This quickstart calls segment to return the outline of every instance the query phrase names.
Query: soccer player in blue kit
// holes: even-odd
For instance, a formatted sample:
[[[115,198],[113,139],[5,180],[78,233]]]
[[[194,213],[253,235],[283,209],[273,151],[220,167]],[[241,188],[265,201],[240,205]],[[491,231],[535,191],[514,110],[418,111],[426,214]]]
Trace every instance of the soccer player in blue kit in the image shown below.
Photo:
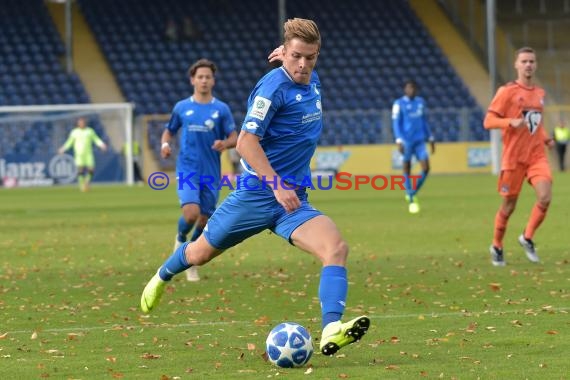
[[[310,160],[316,148],[322,127],[321,89],[319,78],[314,70],[321,46],[320,33],[316,24],[310,20],[295,18],[284,23],[284,44],[272,52],[268,61],[281,60],[283,65],[270,71],[256,85],[248,100],[248,110],[238,138],[237,147],[246,174],[242,175],[236,188],[215,211],[197,241],[183,244],[159,269],[144,288],[141,298],[141,308],[146,314],[157,306],[167,283],[175,275],[194,265],[203,265],[222,253],[227,249],[264,230],[269,229],[294,245],[318,258],[323,264],[318,292],[322,311],[322,335],[319,348],[324,355],[332,355],[345,346],[359,340],[369,328],[370,322],[368,316],[361,316],[344,323],[340,321],[344,312],[348,286],[346,266],[348,247],[333,221],[310,205],[306,188],[300,186],[304,178],[310,178]]]
[[[213,90],[217,68],[214,63],[206,59],[200,59],[191,65],[188,71],[190,82],[194,89],[192,96],[178,102],[173,109],[170,120],[162,134],[161,157],[168,158],[172,152],[170,145],[171,138],[181,129],[180,148],[177,160],[178,195],[182,213],[178,223],[178,232],[175,240],[174,251],[187,240],[187,236],[195,225],[194,231],[190,241],[195,241],[202,232],[208,219],[214,212],[219,196],[221,171],[220,152],[236,146],[237,136],[234,120],[228,105],[213,96]],[[196,265],[186,271],[187,281],[198,281],[199,277]]]
[[[418,87],[415,81],[411,80],[407,80],[404,85],[404,91],[405,95],[395,101],[392,110],[392,119],[393,133],[400,152],[403,156],[403,171],[405,179],[406,199],[409,203],[408,208],[410,213],[414,214],[419,212],[420,210],[416,195],[424,183],[428,175],[430,169],[428,153],[426,149],[425,142],[429,140],[431,148],[431,153],[435,154],[435,141],[428,124],[426,117],[426,104],[422,97],[417,96]],[[412,181],[410,177],[411,171],[411,163],[413,155],[420,162],[421,168],[421,173],[420,177],[417,181]]]

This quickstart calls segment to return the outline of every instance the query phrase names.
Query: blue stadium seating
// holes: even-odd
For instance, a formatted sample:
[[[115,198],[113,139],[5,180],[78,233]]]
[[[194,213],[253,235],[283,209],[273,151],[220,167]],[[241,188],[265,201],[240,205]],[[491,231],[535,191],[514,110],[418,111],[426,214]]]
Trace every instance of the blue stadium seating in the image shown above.
[[[0,0],[0,22],[2,29],[0,36],[0,83],[1,105],[43,104],[66,103],[87,103],[89,99],[81,83],[76,76],[66,74],[59,60],[66,50],[55,28],[43,0],[28,0],[24,2],[17,0]]]
[[[190,2],[179,0],[165,0],[158,4],[151,0],[79,0],[82,10],[93,29],[127,99],[138,102],[138,113],[168,113],[176,101],[189,95],[191,90],[185,77],[187,66],[199,57],[209,57],[220,66],[215,92],[217,96],[227,102],[235,113],[243,111],[249,92],[262,73],[268,70],[265,57],[279,42],[279,32],[277,26],[277,2],[246,0],[235,2],[224,1]],[[314,2],[287,0],[287,15],[316,19],[323,36],[323,45],[318,67],[324,89],[323,104],[326,110],[389,109],[394,99],[402,95],[402,84],[405,78],[416,78],[429,106],[438,108],[459,107],[478,108],[476,102],[413,12],[406,1],[372,2],[366,0]],[[164,28],[170,17],[179,22],[186,15],[193,15],[193,21],[203,31],[203,39],[192,42],[183,41],[173,42],[164,39]],[[332,124],[336,129],[320,138],[323,145],[335,144],[339,135],[360,143],[376,143],[385,141],[380,133],[362,134],[356,129],[338,133],[343,125]],[[448,142],[459,139],[458,124],[444,119],[438,138]],[[480,139],[481,119],[471,122],[470,139]],[[359,121],[363,125],[368,125],[368,121]]]
[[[326,145],[355,143],[370,144],[390,141],[389,121],[378,116],[378,112],[367,114],[368,110],[389,110],[394,99],[401,96],[403,79],[412,78],[418,82],[429,107],[441,110],[456,109],[448,113],[443,111],[429,117],[438,141],[448,141],[488,139],[488,133],[481,127],[483,115],[469,91],[405,0],[376,2],[364,0],[315,2],[287,0],[287,17],[315,18],[321,30],[323,43],[318,69],[323,85],[323,105],[325,109],[325,128],[320,143]],[[177,100],[188,96],[191,90],[185,74],[189,64],[199,58],[206,57],[215,61],[220,69],[217,77],[216,96],[228,103],[234,112],[237,124],[241,122],[249,93],[261,74],[268,70],[266,55],[280,42],[276,0],[257,1],[251,0],[230,1],[220,0],[193,2],[182,0],[78,0],[79,5],[97,39],[125,97],[136,103],[139,114],[169,113]],[[0,0],[0,20],[2,27],[0,38],[0,105],[71,103],[86,103],[90,100],[77,76],[66,74],[59,60],[64,52],[64,47],[42,0]],[[203,37],[196,41],[166,41],[164,34],[165,24],[171,17],[180,23],[185,15],[191,15],[195,24],[201,29]],[[456,108],[474,109],[469,118],[467,135],[460,133]]]
[[[90,100],[77,74],[67,74],[60,60],[65,52],[65,48],[48,12],[43,0],[0,0],[0,23],[2,27],[0,38],[0,105],[28,105],[89,103]],[[2,139],[3,155],[16,154],[34,155],[40,153],[55,154],[57,147],[48,132],[53,126],[48,122],[37,122],[32,125],[25,125],[16,122],[2,130]],[[109,142],[103,127],[98,119],[93,117],[89,123],[105,141]],[[73,126],[71,121],[66,130],[67,133]]]

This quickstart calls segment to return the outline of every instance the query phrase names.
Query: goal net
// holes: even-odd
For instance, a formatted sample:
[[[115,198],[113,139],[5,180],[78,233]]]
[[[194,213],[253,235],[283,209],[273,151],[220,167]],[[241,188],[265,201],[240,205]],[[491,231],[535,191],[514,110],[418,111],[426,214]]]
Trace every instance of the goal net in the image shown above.
[[[92,182],[120,182],[133,183],[133,105],[129,103],[101,104],[39,105],[33,106],[12,106],[0,107],[0,186],[9,187],[49,186],[74,183],[77,179],[77,169],[75,165],[72,148],[63,154],[58,154],[58,150],[64,144],[79,118],[85,118],[88,126],[94,129],[96,133],[108,146],[105,152],[94,145],[95,169]]]

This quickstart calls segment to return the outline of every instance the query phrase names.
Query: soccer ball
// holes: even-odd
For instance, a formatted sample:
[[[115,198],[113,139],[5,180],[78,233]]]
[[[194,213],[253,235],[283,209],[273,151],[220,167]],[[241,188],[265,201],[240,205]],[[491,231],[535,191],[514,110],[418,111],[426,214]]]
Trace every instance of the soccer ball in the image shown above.
[[[285,368],[300,367],[306,364],[310,359],[313,353],[313,346],[312,339],[308,331],[302,326],[293,322],[284,322],[273,328],[266,339],[266,351],[269,361],[279,367]]]

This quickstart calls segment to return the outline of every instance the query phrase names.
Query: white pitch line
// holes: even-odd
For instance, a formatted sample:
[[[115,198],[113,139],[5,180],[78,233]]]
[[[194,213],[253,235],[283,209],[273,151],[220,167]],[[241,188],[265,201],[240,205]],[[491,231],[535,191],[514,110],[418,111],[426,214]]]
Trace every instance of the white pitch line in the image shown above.
[[[172,329],[205,326],[226,326],[233,325],[250,324],[255,323],[250,320],[203,322],[176,324],[161,324],[135,325],[120,325],[77,327],[42,329],[38,330],[40,333],[50,333],[73,332],[105,330],[107,331],[138,330],[149,328],[168,328]],[[570,307],[562,307],[560,308],[551,308],[535,310],[530,308],[526,309],[493,311],[495,310],[463,312],[425,313],[382,315],[368,314],[369,318],[374,320],[391,319],[401,319],[412,318],[417,319],[422,317],[427,318],[454,317],[452,316],[463,317],[476,316],[476,317],[492,315],[493,316],[504,314],[523,314],[531,311],[535,313],[550,311],[561,312],[565,312],[570,311]],[[2,332],[0,329],[0,334],[17,334],[32,333],[37,330],[18,330]],[[300,322],[309,322],[315,319],[304,319],[294,319]]]

